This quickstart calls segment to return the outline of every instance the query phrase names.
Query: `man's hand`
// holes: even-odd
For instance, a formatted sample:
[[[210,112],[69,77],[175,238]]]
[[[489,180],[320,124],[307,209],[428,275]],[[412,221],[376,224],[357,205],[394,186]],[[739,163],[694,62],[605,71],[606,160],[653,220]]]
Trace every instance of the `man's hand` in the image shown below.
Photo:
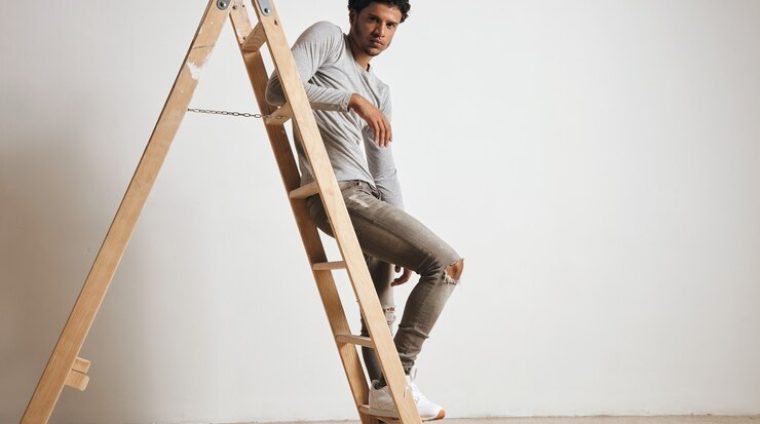
[[[355,92],[350,98],[348,106],[349,110],[354,110],[361,118],[365,120],[374,134],[374,142],[383,148],[389,146],[392,140],[392,132],[390,123],[383,113],[369,101]]]
[[[391,286],[395,286],[400,285],[407,282],[410,279],[412,271],[404,267],[403,271],[402,275],[401,275],[395,279],[394,280],[391,284]],[[396,264],[395,268],[395,272],[397,273],[402,271],[402,268]]]

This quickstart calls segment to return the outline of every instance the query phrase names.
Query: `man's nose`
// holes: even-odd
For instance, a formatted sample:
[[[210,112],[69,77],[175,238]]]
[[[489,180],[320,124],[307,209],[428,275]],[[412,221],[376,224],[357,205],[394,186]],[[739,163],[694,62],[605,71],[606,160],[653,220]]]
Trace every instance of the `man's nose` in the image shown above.
[[[386,35],[386,31],[387,27],[383,24],[380,24],[376,26],[373,32],[374,32],[374,35],[379,37],[383,37]]]

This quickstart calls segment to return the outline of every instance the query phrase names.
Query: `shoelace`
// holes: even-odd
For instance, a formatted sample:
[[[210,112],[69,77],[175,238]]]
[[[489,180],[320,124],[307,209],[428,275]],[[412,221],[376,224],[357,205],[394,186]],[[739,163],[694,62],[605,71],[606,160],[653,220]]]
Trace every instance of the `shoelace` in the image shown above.
[[[408,385],[410,388],[414,399],[416,403],[420,400],[428,400],[421,392],[417,386],[415,382],[417,372],[417,368],[415,366],[410,372],[408,380]]]
[[[408,385],[411,390],[412,395],[415,402],[417,402],[422,399],[424,399],[424,395],[419,391],[419,389],[413,381],[409,381]]]

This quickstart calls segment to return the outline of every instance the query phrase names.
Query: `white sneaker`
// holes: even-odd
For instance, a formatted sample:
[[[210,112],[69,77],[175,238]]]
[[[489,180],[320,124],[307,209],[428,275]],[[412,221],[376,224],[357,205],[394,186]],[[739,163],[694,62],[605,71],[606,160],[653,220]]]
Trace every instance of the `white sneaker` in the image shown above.
[[[375,388],[376,381],[373,381],[369,393],[369,410],[370,414],[380,417],[386,417],[398,419],[399,416],[387,385],[379,389]],[[412,395],[418,410],[419,415],[423,421],[439,420],[445,417],[445,410],[439,405],[427,399],[420,391],[410,376],[406,375],[407,386]]]

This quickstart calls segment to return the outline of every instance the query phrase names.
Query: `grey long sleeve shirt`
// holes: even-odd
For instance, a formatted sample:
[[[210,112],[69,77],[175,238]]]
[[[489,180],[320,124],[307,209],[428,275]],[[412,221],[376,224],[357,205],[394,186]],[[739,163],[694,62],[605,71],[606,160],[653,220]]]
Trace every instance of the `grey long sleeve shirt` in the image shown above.
[[[380,147],[374,141],[374,135],[363,119],[354,112],[348,110],[348,103],[352,94],[357,93],[371,102],[391,120],[390,88],[377,78],[373,72],[363,69],[355,61],[347,39],[340,27],[328,22],[318,22],[306,30],[298,39],[292,49],[299,75],[302,79],[330,160],[338,181],[359,180],[368,182],[376,187],[384,200],[402,209],[403,202],[395,164],[390,147]],[[271,78],[267,87],[266,98],[268,103],[279,106],[286,102],[276,72]],[[299,141],[296,145],[302,177],[301,185],[314,181],[313,173]]]

